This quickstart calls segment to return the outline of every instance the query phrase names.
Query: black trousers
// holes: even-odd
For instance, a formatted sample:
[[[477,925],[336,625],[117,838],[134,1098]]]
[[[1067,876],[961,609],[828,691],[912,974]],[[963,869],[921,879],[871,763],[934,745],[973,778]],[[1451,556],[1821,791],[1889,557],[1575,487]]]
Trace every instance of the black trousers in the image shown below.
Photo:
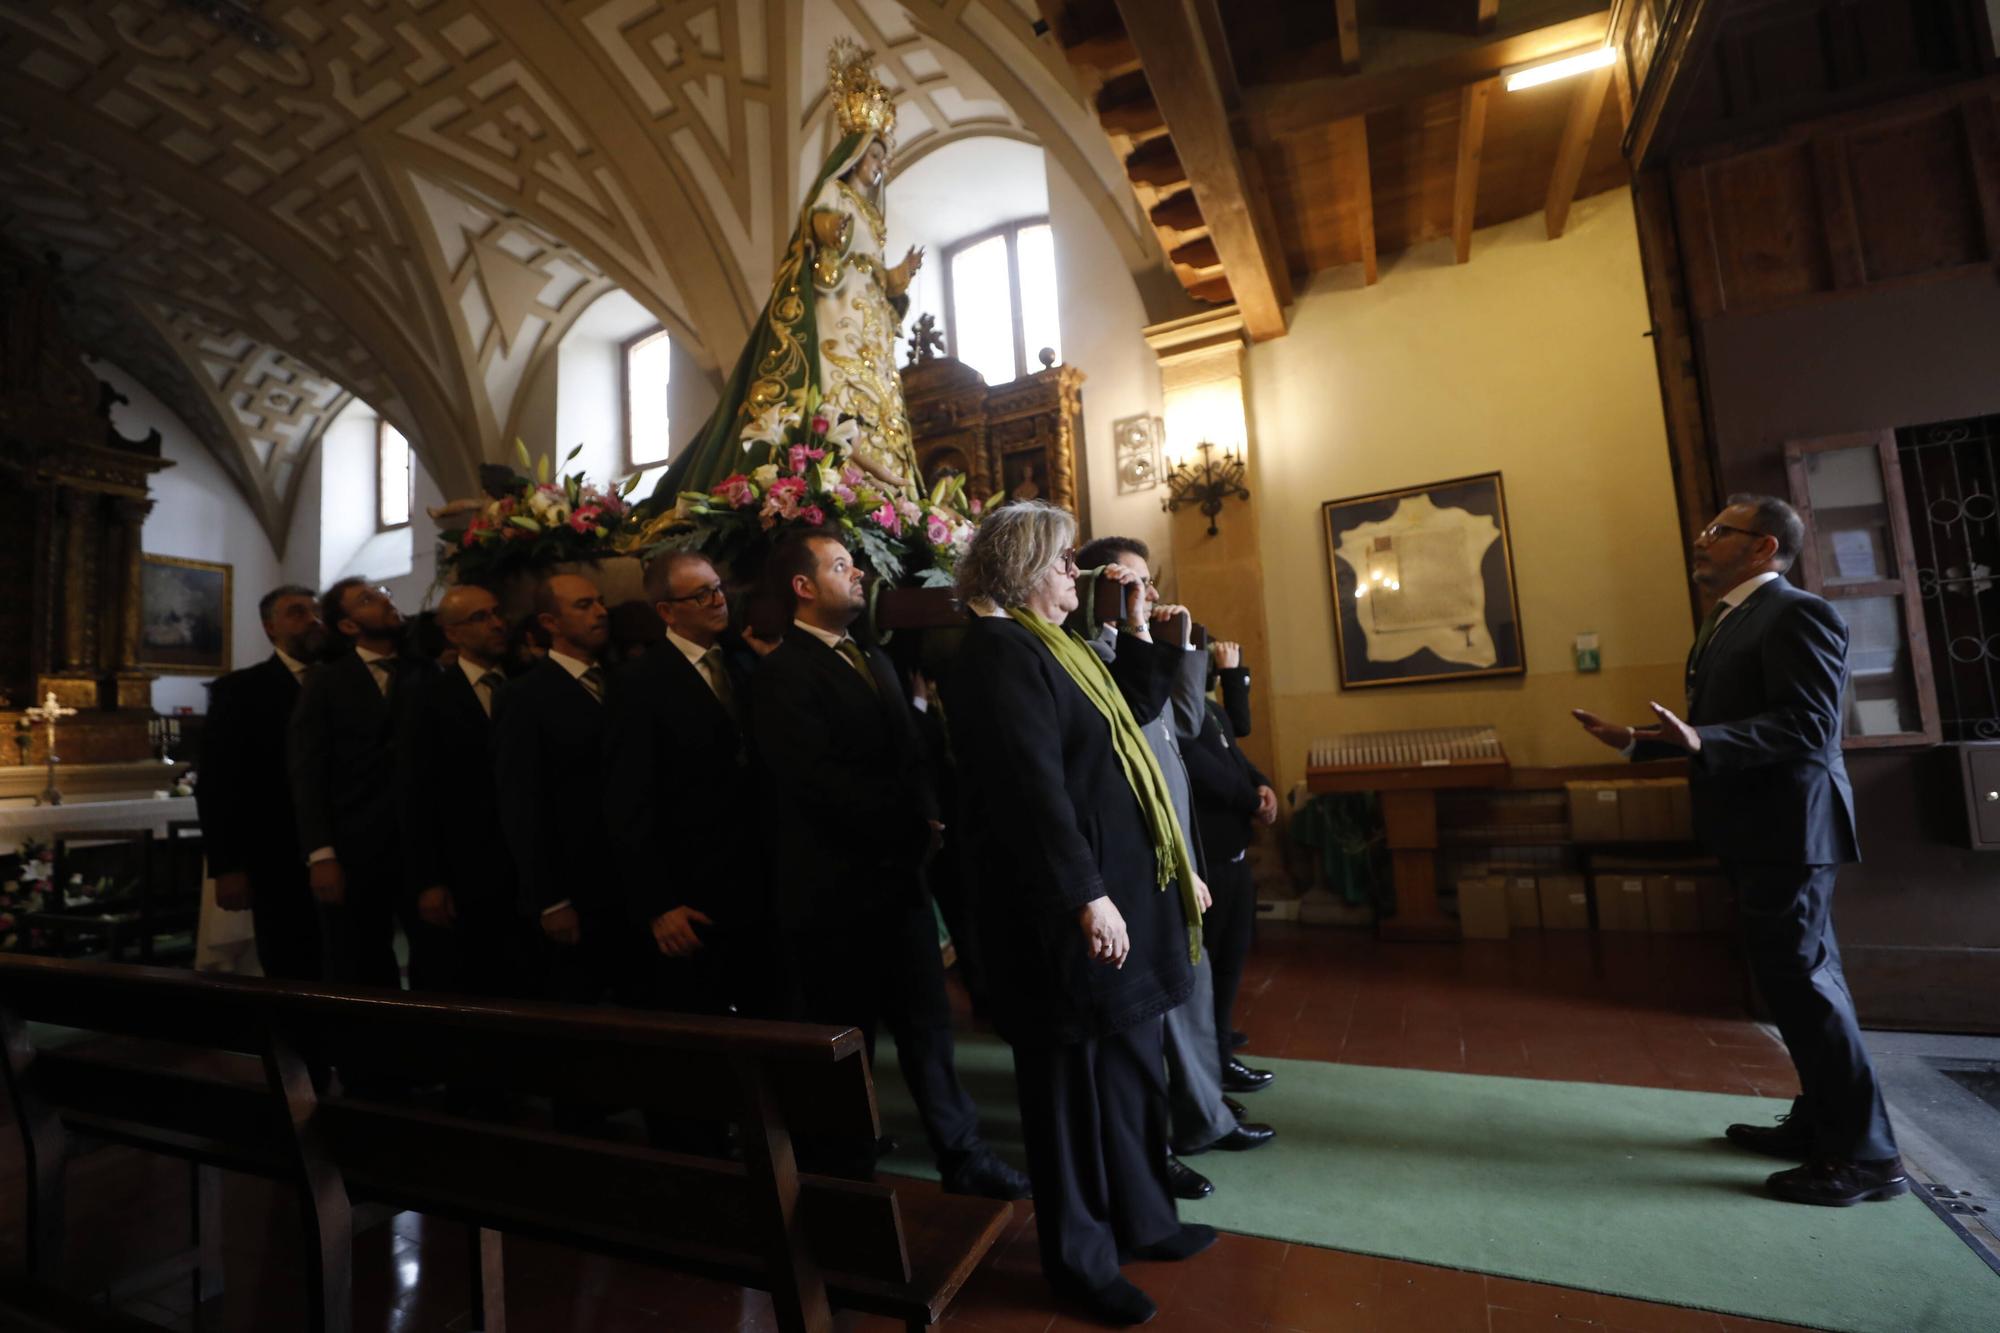
[[[1727,864],[1736,893],[1749,966],[1796,1068],[1802,1091],[1792,1111],[1812,1129],[1815,1154],[1831,1158],[1877,1160],[1895,1157],[1898,1151],[1876,1075],[1860,1034],[1853,1001],[1844,977],[1832,923],[1831,904],[1837,866]]]
[[[1233,1011],[1252,941],[1256,912],[1255,888],[1247,859],[1211,865],[1207,882],[1212,896],[1212,907],[1204,918],[1204,946],[1211,958],[1215,1023],[1221,1065],[1225,1066],[1235,1056],[1230,1036],[1234,1026]]]
[[[306,867],[295,861],[288,864],[249,867],[247,871],[251,887],[251,911],[255,942],[264,976],[282,980],[313,981],[321,980],[323,962],[316,902],[310,891]]]
[[[522,919],[513,902],[469,905],[456,902],[456,918],[449,928],[432,927],[417,918],[404,922],[410,943],[410,982],[413,990],[516,999],[535,999],[543,996],[544,954],[547,946],[537,923]]]
[[[1074,1291],[1099,1289],[1119,1275],[1120,1253],[1168,1239],[1181,1226],[1165,1175],[1169,1146],[1169,1120],[1160,1020],[1156,1017],[1117,1034],[1075,1044],[1015,1045],[1013,1052],[1042,1268],[1052,1285]]]
[[[393,855],[364,855],[342,849],[340,860],[344,881],[344,902],[339,906],[317,905],[325,980],[332,983],[401,989],[401,968],[393,948],[399,910],[407,910],[399,868]]]
[[[918,895],[905,904],[847,919],[834,929],[785,932],[785,951],[792,988],[792,1017],[804,1022],[847,1024],[863,1030],[873,1062],[877,1029],[886,1025],[896,1041],[898,1063],[921,1118],[934,1158],[946,1176],[981,1146],[977,1109],[957,1078],[950,1009],[935,922],[928,900]]]

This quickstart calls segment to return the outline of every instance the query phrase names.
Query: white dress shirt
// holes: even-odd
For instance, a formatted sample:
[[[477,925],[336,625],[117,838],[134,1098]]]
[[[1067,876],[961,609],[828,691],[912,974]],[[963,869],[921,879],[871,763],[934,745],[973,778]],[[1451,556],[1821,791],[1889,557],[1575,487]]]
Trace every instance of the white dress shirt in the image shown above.
[[[668,642],[684,656],[703,678],[718,700],[728,708],[731,703],[731,691],[719,645],[702,646],[668,629],[665,634]]]
[[[489,718],[493,711],[493,697],[504,674],[497,665],[484,667],[476,665],[462,654],[457,659],[457,664],[473,688],[475,697]],[[489,677],[501,678],[489,682]]]

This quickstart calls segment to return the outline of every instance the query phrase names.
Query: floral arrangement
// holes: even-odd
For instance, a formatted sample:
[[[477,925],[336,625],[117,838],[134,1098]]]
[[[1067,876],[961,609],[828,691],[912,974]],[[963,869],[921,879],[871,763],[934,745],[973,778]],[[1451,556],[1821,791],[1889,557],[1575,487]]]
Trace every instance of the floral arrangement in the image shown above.
[[[554,479],[550,454],[533,460],[524,444],[517,440],[516,451],[522,472],[500,465],[483,465],[479,475],[486,498],[454,501],[431,512],[440,522],[439,576],[465,583],[491,584],[517,572],[542,570],[554,564],[595,560],[612,553],[627,535],[633,521],[628,496],[639,480],[636,474],[615,490],[590,484],[580,472]],[[566,466],[582,452],[580,444],[562,460]],[[463,525],[451,525],[450,520],[464,517]]]
[[[174,797],[192,797],[198,778],[197,770],[190,768],[173,783],[170,789],[171,793]]]
[[[821,411],[816,392],[809,390],[800,411],[777,405],[746,426],[741,436],[746,452],[767,445],[770,461],[750,471],[729,475],[711,491],[680,494],[665,536],[648,550],[690,546],[735,567],[745,551],[780,535],[788,527],[832,527],[844,534],[857,557],[888,585],[911,579],[920,586],[947,586],[987,504],[965,498],[963,476],[940,482],[929,494],[912,501],[853,459],[857,423],[849,417],[834,421]]]
[[[0,949],[11,950],[38,943],[40,932],[25,928],[22,919],[25,915],[43,910],[53,875],[53,865],[48,844],[30,838],[21,844],[14,859],[18,862],[15,874],[0,882]]]

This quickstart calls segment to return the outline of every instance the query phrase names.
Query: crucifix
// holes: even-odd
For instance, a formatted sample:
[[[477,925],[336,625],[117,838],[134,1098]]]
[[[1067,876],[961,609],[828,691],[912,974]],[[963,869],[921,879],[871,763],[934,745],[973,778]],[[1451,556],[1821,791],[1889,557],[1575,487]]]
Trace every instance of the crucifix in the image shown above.
[[[49,691],[42,705],[30,707],[23,711],[27,721],[44,723],[46,728],[46,760],[48,767],[48,785],[38,799],[38,804],[59,805],[63,802],[56,781],[56,769],[59,762],[55,747],[56,727],[58,718],[75,715],[78,709],[61,706],[54,691]]]

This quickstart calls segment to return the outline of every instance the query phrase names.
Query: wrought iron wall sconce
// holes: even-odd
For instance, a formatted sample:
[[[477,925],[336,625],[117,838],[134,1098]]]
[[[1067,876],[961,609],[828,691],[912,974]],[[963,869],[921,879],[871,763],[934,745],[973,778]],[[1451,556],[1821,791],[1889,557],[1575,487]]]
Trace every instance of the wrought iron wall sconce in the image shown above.
[[[1247,500],[1251,496],[1244,482],[1246,474],[1244,457],[1233,448],[1218,452],[1214,443],[1205,441],[1196,446],[1197,457],[1186,457],[1175,463],[1167,478],[1170,496],[1163,504],[1163,510],[1174,512],[1184,505],[1197,506],[1209,520],[1208,535],[1218,535],[1217,519],[1225,499],[1233,496]]]

